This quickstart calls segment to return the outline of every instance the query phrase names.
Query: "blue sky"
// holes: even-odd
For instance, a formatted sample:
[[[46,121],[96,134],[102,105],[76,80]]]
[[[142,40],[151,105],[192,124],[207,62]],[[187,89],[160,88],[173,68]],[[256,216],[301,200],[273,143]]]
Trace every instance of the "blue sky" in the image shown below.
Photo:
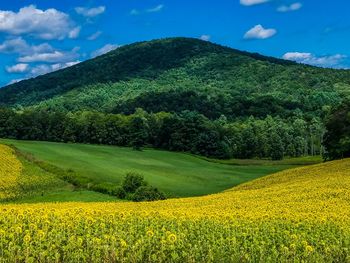
[[[200,38],[235,48],[324,67],[345,68],[350,67],[350,19],[349,14],[350,4],[348,0],[193,0],[87,0],[62,0],[58,1],[36,0],[8,0],[0,2],[0,86],[19,80],[28,78],[66,67],[93,57],[123,45],[139,41],[178,36]]]

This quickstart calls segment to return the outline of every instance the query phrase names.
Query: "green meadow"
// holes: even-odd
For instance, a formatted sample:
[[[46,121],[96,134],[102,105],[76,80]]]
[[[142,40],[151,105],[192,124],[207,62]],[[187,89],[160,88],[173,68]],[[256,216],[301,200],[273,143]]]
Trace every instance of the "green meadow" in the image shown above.
[[[22,152],[28,153],[34,156],[34,158],[55,166],[62,169],[73,171],[79,175],[87,178],[95,183],[105,183],[119,185],[127,172],[136,172],[144,176],[147,182],[165,192],[168,197],[181,197],[198,196],[220,192],[242,183],[295,166],[287,163],[272,163],[252,164],[248,163],[238,164],[236,162],[224,164],[210,160],[206,160],[193,155],[150,149],[145,149],[141,151],[136,151],[130,148],[76,144],[71,144],[27,141],[1,140],[2,143],[14,146]],[[85,191],[74,193],[73,200],[88,199]],[[48,198],[53,201],[57,201],[60,199],[53,192]],[[92,201],[96,199],[101,199],[100,195],[94,197]],[[44,201],[45,197],[38,200]],[[68,200],[72,193],[67,196]]]

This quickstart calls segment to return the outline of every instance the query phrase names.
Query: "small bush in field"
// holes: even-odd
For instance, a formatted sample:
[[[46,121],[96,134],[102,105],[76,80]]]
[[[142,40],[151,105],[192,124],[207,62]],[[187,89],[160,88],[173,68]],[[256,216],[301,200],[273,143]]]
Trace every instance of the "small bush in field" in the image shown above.
[[[165,195],[156,188],[151,186],[140,186],[133,195],[132,198],[132,200],[136,202],[147,201],[163,200],[166,199]]]
[[[143,176],[139,174],[131,172],[127,173],[122,183],[122,188],[128,193],[133,193],[140,187],[146,185],[146,183]]]
[[[165,194],[160,191],[156,188],[148,185],[143,176],[137,173],[130,172],[126,174],[121,186],[117,187],[114,191],[114,195],[121,199],[126,199],[139,202],[142,201],[149,201],[162,200],[166,199]]]

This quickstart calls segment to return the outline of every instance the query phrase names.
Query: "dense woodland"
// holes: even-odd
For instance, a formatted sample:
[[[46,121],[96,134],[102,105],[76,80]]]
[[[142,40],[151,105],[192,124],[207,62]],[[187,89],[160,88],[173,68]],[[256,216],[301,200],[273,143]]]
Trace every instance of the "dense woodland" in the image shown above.
[[[217,158],[264,158],[281,159],[285,156],[295,157],[305,155],[315,155],[323,152],[321,144],[324,128],[321,121],[315,117],[309,122],[297,117],[286,120],[276,117],[269,116],[263,119],[258,119],[253,117],[240,121],[230,122],[223,116],[215,120],[211,120],[196,112],[184,111],[178,114],[161,112],[157,113],[148,113],[141,109],[130,115],[114,114],[107,114],[95,112],[58,113],[42,111],[25,111],[20,113],[7,109],[1,109],[0,114],[0,137],[17,139],[100,144],[124,146],[131,146],[138,150],[148,146],[175,151],[182,151]]]
[[[350,71],[319,68],[245,52],[194,39],[180,38],[173,38],[133,44],[125,46],[104,55],[69,68],[11,85],[0,89],[0,105],[5,108],[0,113],[0,137],[23,139],[131,146],[138,149],[147,146],[176,151],[184,151],[217,158],[266,158],[280,159],[287,156],[313,155],[323,153],[322,138],[326,130],[323,124],[332,109],[338,107],[345,97],[350,97]],[[328,133],[326,143],[328,148],[337,144]],[[334,125],[329,121],[327,125],[331,130]]]

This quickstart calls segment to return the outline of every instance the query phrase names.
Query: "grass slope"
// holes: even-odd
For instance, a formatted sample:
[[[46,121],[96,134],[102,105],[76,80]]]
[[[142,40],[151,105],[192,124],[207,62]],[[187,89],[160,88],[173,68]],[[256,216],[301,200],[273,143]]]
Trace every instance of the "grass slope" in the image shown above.
[[[1,140],[2,143],[12,144],[22,151],[33,154],[37,158],[63,169],[72,169],[77,173],[89,178],[95,182],[100,183],[114,183],[118,186],[126,172],[133,171],[142,174],[150,184],[157,187],[172,197],[183,197],[204,195],[219,192],[230,188],[236,185],[291,167],[290,165],[245,165],[235,166],[209,162],[200,158],[186,154],[147,149],[143,151],[135,151],[129,148],[75,144],[69,144],[25,141]]]
[[[66,201],[85,202],[112,201],[117,199],[110,196],[90,191],[79,191],[69,184],[61,180],[55,175],[41,169],[36,165],[28,161],[9,147],[0,144],[0,203],[9,202],[21,203],[34,202],[49,202]]]

